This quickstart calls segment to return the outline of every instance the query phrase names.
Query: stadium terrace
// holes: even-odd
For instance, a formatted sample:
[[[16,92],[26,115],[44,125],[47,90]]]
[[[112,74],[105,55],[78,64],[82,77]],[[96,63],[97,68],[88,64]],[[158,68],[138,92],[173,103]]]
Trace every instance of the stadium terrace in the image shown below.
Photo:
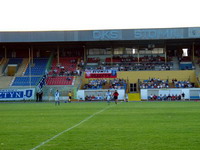
[[[5,32],[0,32],[0,80],[2,84],[0,86],[2,95],[0,99],[2,101],[6,100],[7,94],[3,92],[6,88],[10,94],[14,90],[21,90],[23,96],[9,96],[21,100],[46,101],[54,100],[54,93],[58,90],[61,96],[60,99],[65,101],[69,98],[68,93],[72,90],[72,100],[77,101],[86,101],[85,97],[101,97],[101,101],[105,101],[105,94],[110,89],[112,93],[116,90],[118,91],[120,100],[139,101],[144,100],[148,100],[150,95],[160,95],[169,94],[178,95],[185,94],[184,100],[196,100],[200,99],[199,89],[200,51],[200,27],[189,27],[187,28],[172,28],[138,29],[95,30],[77,31],[49,31]],[[123,81],[123,84],[115,83],[117,81]],[[176,84],[172,79],[176,79]],[[99,98],[94,99],[99,101]]]

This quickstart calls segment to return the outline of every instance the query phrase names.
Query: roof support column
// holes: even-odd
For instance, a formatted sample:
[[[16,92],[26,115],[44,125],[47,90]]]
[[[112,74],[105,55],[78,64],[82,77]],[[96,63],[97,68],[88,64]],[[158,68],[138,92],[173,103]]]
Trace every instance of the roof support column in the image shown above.
[[[138,63],[140,63],[140,59],[139,52],[139,48],[137,54],[138,59]]]
[[[87,59],[87,54],[88,56],[87,51],[87,50],[85,46],[83,46],[84,52],[84,63],[86,63]]]
[[[29,51],[29,65],[31,65],[31,49],[30,47],[28,53]]]
[[[111,56],[111,66],[113,66],[113,62],[114,50],[113,46],[112,45]]]
[[[193,41],[192,46],[192,60],[194,63],[194,49],[195,43]]]
[[[4,46],[5,54],[4,58],[5,57],[6,60],[7,58],[7,51],[6,46]]]
[[[139,50],[140,48],[138,44],[137,49],[137,51],[138,63],[140,63],[140,59]]]
[[[32,48],[33,47],[29,48],[29,86],[31,89],[31,69],[32,65],[31,60],[31,54]]]
[[[164,47],[165,59],[165,64],[167,61],[167,54],[166,45],[166,43]]]
[[[31,66],[33,66],[33,46],[31,46]]]
[[[59,51],[59,46],[57,46],[57,64],[59,65],[60,64],[59,57],[59,53],[60,49]]]

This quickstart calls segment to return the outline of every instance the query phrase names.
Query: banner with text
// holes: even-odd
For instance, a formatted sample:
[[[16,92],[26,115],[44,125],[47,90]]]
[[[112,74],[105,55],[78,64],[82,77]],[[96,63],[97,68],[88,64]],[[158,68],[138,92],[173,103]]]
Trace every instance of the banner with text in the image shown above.
[[[4,101],[11,100],[15,101],[16,100],[34,100],[34,96],[35,90],[34,88],[29,88],[31,89],[10,89],[0,90],[0,101]]]
[[[85,73],[85,78],[116,78],[117,76],[117,71],[115,70],[87,70]]]

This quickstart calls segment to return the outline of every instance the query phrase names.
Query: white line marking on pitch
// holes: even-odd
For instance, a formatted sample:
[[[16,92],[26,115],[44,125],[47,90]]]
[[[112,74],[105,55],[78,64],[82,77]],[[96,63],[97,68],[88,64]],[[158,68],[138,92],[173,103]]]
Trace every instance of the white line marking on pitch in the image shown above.
[[[30,150],[35,150],[47,143],[56,138],[64,133],[69,131],[78,126],[85,122],[96,115],[100,113],[113,106],[114,106],[116,105],[112,105],[110,106],[105,108],[97,112],[86,118],[77,124],[61,132],[49,139],[41,143],[32,149]]]

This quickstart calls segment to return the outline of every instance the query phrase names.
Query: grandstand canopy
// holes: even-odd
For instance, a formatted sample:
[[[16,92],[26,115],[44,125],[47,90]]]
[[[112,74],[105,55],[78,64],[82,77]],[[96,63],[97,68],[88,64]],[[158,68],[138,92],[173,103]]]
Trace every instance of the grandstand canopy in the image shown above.
[[[83,42],[92,41],[126,41],[147,40],[157,40],[188,39],[199,39],[200,37],[200,27],[189,27],[187,28],[166,28],[138,29],[127,29],[119,30],[121,29],[111,30],[99,30],[77,31],[51,31],[19,32],[0,32],[0,43],[15,42],[78,42],[85,41]]]
[[[99,1],[87,0],[68,1],[64,0],[55,1],[43,0],[32,0],[28,1],[24,0],[19,0],[15,1],[12,1],[12,6],[10,1],[4,1],[0,2],[1,7],[0,12],[1,16],[0,31],[0,56],[6,56],[7,52],[9,57],[12,51],[26,51],[32,47],[35,51],[40,50],[46,52],[59,49],[61,50],[82,51],[92,48],[113,48],[117,47],[132,48],[147,48],[151,45],[154,45],[158,48],[162,47],[170,50],[186,48],[199,50],[200,44],[200,36],[199,7],[197,0],[190,0],[190,2],[169,0],[160,2],[159,0],[146,1],[146,0],[135,1],[131,0],[116,1],[112,0],[103,0]]]

